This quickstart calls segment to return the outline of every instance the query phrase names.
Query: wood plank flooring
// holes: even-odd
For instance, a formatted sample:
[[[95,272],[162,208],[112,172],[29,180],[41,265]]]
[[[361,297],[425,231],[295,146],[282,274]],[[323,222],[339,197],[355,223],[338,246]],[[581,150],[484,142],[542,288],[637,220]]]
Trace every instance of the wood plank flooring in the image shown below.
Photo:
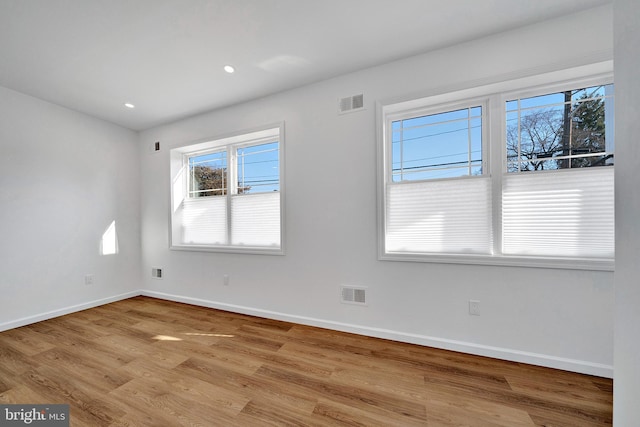
[[[137,297],[0,333],[0,403],[70,403],[71,426],[375,426],[526,426],[583,427],[612,425],[612,380],[377,339],[143,297]]]

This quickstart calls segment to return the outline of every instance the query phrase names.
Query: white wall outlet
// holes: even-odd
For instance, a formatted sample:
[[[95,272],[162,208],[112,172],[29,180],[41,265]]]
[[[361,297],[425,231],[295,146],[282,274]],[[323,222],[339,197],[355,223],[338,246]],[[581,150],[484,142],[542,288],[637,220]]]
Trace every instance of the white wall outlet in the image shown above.
[[[229,280],[230,278],[228,274],[224,274],[223,277],[223,285],[225,286],[229,286]]]
[[[480,301],[476,300],[469,300],[469,315],[473,315],[478,316],[480,315]]]
[[[85,274],[84,281],[85,285],[93,285],[94,283],[94,275],[92,274],[87,274],[86,276]]]

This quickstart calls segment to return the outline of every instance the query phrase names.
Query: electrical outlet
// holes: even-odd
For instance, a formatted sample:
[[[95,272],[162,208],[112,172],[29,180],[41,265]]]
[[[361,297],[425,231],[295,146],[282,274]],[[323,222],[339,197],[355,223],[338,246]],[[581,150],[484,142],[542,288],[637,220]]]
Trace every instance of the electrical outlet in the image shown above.
[[[229,286],[229,276],[228,274],[224,274],[223,277],[223,285],[225,286]]]
[[[476,300],[469,300],[469,315],[473,315],[478,316],[480,315],[480,301]]]
[[[85,285],[93,285],[94,283],[94,275],[92,274],[87,274],[86,276],[85,274],[84,281]]]

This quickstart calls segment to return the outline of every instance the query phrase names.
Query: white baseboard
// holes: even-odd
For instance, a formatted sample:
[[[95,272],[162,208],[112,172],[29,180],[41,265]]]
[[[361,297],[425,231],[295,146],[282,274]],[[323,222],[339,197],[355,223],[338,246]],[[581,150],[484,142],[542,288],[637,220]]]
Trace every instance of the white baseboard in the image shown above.
[[[61,316],[91,308],[140,295],[142,294],[140,290],[129,292],[80,304],[75,305],[35,315],[22,318],[12,321],[0,324],[0,332],[11,329],[16,328]]]
[[[167,300],[239,313],[312,326],[409,343],[493,358],[569,371],[608,378],[613,378],[613,366],[574,359],[565,358],[498,347],[489,346],[454,340],[395,331],[386,329],[363,326],[277,312],[201,299],[145,290],[141,290],[141,295]]]

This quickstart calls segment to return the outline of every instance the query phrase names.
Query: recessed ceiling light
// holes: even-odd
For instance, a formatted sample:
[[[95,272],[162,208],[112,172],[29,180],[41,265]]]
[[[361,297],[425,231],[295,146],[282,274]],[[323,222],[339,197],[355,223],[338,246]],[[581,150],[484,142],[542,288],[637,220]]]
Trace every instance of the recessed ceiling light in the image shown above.
[[[224,68],[224,70],[228,73],[234,73],[235,69],[233,66],[229,65],[225,65]]]
[[[134,105],[130,103],[125,103],[125,105],[124,103],[125,107],[132,109],[135,108],[135,105]]]

